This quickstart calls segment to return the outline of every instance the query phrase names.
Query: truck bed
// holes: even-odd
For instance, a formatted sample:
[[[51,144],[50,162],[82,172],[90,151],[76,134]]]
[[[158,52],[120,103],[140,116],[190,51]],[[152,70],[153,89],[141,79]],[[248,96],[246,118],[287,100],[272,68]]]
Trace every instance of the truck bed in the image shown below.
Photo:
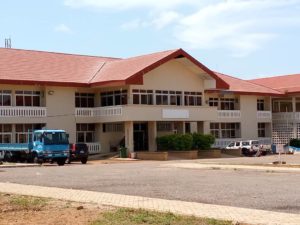
[[[28,147],[28,143],[13,143],[15,144],[9,143],[1,143],[0,146],[0,151],[25,151],[29,149]]]

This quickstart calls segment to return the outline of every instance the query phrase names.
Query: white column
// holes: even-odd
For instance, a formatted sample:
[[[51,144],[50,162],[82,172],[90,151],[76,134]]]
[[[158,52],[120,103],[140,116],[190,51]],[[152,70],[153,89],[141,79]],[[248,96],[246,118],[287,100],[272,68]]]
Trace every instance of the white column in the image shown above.
[[[125,145],[129,152],[134,152],[134,136],[133,138],[134,132],[133,127],[133,123],[132,121],[128,121],[126,122],[125,123]]]
[[[297,123],[295,122],[296,106],[296,97],[292,97],[292,101],[293,115],[293,119],[294,117],[293,121],[292,126],[293,124],[293,137],[291,138],[297,138]]]
[[[206,134],[210,134],[210,122],[206,121],[204,121],[203,124],[203,133]]]
[[[149,149],[147,150],[152,151],[157,151],[156,136],[157,138],[157,122],[155,121],[149,121],[148,124],[148,135]]]

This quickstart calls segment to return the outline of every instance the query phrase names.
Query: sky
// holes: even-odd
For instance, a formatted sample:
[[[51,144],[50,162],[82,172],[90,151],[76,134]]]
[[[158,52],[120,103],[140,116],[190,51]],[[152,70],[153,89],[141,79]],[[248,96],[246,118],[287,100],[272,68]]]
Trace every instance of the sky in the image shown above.
[[[106,56],[126,58],[134,56],[172,49],[182,48],[210,69],[244,79],[250,79],[271,76],[300,73],[300,0],[161,0],[157,1],[151,0],[30,0],[23,1],[17,0],[2,1],[0,9],[0,47],[4,47],[4,39],[11,37],[13,48],[71,53],[89,55]]]

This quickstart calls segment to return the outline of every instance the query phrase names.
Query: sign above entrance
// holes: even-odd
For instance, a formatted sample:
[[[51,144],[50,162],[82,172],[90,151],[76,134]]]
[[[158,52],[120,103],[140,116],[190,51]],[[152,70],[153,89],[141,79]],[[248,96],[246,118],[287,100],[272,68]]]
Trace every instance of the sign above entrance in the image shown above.
[[[189,110],[179,109],[163,109],[162,112],[162,118],[167,119],[188,119],[189,117]]]

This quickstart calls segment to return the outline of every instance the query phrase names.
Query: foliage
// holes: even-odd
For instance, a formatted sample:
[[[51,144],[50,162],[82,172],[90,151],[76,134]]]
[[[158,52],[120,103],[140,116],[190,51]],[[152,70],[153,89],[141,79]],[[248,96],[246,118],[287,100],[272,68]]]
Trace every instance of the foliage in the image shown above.
[[[209,134],[207,134],[193,133],[193,149],[203,150],[207,150],[211,148],[215,141],[215,137]]]
[[[212,135],[208,134],[209,135],[197,133],[192,133],[194,134],[174,134],[157,137],[156,141],[157,141],[158,150],[192,150],[190,149],[201,150],[199,149],[205,150],[210,149],[212,144],[215,142],[215,138]]]
[[[157,137],[157,141],[158,149],[161,150],[191,150],[193,142],[192,135],[188,134],[170,134],[172,135],[167,135],[159,137]]]

